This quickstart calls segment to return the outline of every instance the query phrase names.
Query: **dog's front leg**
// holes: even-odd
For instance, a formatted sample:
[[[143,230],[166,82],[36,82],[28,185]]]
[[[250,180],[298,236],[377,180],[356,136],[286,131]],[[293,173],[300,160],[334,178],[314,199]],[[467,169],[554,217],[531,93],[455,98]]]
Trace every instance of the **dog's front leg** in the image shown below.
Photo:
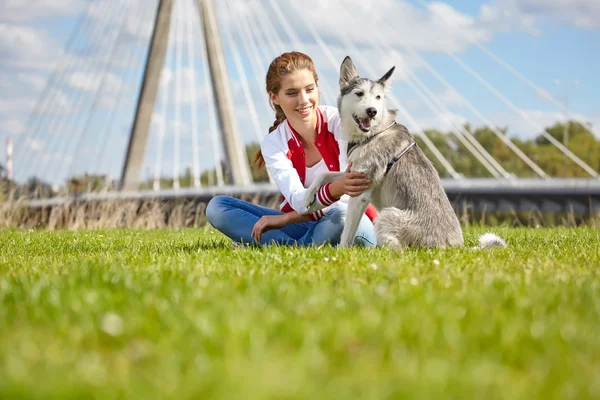
[[[327,183],[332,182],[344,175],[344,172],[327,172],[320,175],[310,186],[307,190],[305,197],[305,206],[309,209],[316,200],[317,193],[322,186]]]
[[[352,244],[362,217],[367,207],[371,200],[371,190],[369,189],[364,192],[360,195],[356,197],[352,197],[349,199],[345,222],[340,244],[341,247],[346,247]]]

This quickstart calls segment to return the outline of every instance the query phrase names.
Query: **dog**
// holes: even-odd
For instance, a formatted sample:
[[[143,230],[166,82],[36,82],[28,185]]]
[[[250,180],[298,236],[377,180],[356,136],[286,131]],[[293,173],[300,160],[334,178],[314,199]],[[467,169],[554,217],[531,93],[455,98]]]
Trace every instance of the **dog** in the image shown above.
[[[425,155],[405,126],[397,123],[395,111],[386,109],[386,95],[395,66],[377,80],[360,77],[351,59],[347,55],[340,68],[338,108],[341,121],[343,139],[348,142],[347,152],[351,170],[364,173],[370,181],[369,188],[358,196],[349,198],[345,225],[342,233],[340,247],[350,246],[361,218],[370,202],[380,212],[375,224],[378,245],[392,248],[419,247],[452,247],[465,245],[459,221],[442,186],[438,173],[432,163]],[[342,177],[345,172],[330,172],[321,175],[308,189],[306,200],[307,208],[321,186]],[[486,233],[479,238],[481,248],[507,246],[503,239],[492,233]]]

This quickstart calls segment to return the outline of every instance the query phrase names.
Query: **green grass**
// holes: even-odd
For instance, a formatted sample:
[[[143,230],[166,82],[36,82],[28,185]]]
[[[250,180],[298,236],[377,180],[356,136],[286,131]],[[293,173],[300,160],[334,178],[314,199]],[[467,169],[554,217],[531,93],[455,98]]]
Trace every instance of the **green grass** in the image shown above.
[[[414,249],[398,252],[382,249],[291,248],[287,247],[231,249],[224,237],[214,230],[0,231],[0,399],[95,398],[308,399],[465,398],[505,399],[600,398],[600,231],[586,228],[524,229],[494,228],[509,242],[509,248],[489,251],[467,249]],[[466,244],[473,247],[482,229],[472,228],[465,231]]]

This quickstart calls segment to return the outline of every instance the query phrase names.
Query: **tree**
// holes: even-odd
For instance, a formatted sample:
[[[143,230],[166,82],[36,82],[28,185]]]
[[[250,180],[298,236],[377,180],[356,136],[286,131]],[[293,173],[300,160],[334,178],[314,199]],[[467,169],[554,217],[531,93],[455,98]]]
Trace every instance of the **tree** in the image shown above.
[[[576,121],[567,121],[567,131],[568,135],[567,146],[574,154],[596,171],[600,171],[600,140],[594,136],[591,132],[580,123]],[[538,156],[541,162],[552,172],[551,176],[578,177],[589,177],[589,174],[569,158],[553,145],[542,135],[540,135],[534,140],[538,147]],[[546,132],[560,142],[564,144],[565,124],[557,123],[546,129]]]
[[[262,168],[259,172],[257,166],[254,162],[255,155],[260,148],[260,144],[254,142],[246,146],[246,154],[249,161],[251,170],[252,178],[254,182],[268,182],[268,174],[266,168]]]
[[[524,140],[512,137],[510,141],[538,165],[548,175],[556,177],[589,177],[588,173],[567,157],[541,134],[532,139]],[[491,176],[483,166],[453,135],[433,130],[429,130],[425,132],[429,138],[457,171],[467,177],[478,177]],[[510,148],[488,127],[476,128],[473,134],[477,140],[506,171],[518,177],[538,177],[537,173]],[[578,122],[568,121],[568,148],[576,155],[596,171],[600,172],[600,140]],[[422,140],[416,135],[416,140],[433,163],[441,176],[449,176],[442,164],[437,160],[429,149],[423,146]],[[565,125],[558,123],[548,128],[547,132],[563,144]],[[497,128],[504,134],[508,136],[506,128]],[[466,124],[465,129],[471,131],[471,126]]]

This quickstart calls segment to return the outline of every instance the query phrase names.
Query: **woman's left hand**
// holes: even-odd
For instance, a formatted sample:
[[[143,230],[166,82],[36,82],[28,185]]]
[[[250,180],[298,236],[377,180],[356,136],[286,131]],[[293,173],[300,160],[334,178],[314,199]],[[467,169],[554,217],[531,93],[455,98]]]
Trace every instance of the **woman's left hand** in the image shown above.
[[[256,241],[260,241],[263,233],[273,229],[277,229],[287,225],[286,214],[280,215],[272,215],[262,216],[255,224],[252,231],[251,235]]]

